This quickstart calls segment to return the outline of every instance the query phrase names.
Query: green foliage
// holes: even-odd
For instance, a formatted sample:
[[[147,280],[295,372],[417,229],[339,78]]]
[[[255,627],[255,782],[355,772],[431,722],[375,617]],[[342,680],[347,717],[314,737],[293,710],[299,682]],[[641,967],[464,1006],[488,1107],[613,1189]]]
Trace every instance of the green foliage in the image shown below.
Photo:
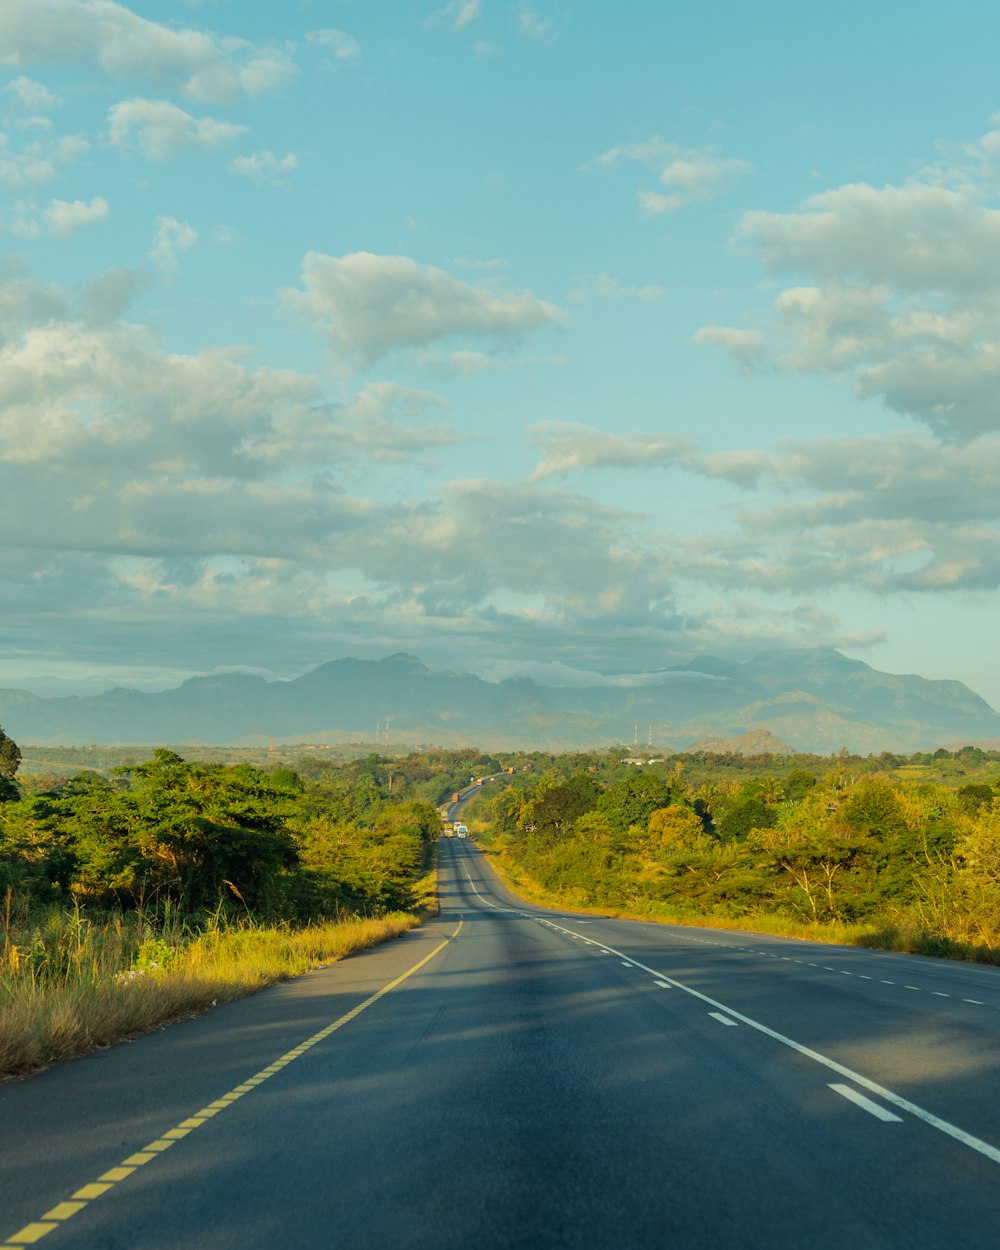
[[[796,769],[790,773],[785,782],[785,795],[792,802],[800,801],[817,783],[817,778],[809,771],[802,769]]]
[[[634,825],[645,829],[653,812],[670,804],[674,796],[672,785],[654,773],[644,771],[629,775],[625,779],[610,786],[598,801],[597,808],[613,828],[622,833]]]
[[[748,797],[739,796],[736,800],[726,804],[715,823],[718,836],[724,842],[738,841],[746,838],[752,829],[771,828],[776,822],[776,814],[760,795],[751,793]]]
[[[0,778],[12,783],[22,759],[22,754],[16,743],[0,728]]]
[[[921,934],[920,950],[1000,951],[1000,795],[987,781],[948,786],[924,780],[924,763],[853,758],[846,754],[777,772],[772,759],[757,762],[756,771],[737,760],[729,777],[718,760],[711,761],[708,775],[696,757],[669,772],[603,769],[588,777],[601,791],[587,811],[577,814],[587,790],[574,785],[559,760],[541,777],[495,796],[492,805],[494,845],[517,871],[563,902],[642,910],[669,908],[672,915],[788,918],[788,922],[836,926],[866,923],[881,932]],[[965,763],[996,770],[1000,756],[969,751],[939,757],[958,779]],[[915,768],[914,780],[899,779]]]
[[[536,798],[532,799],[522,818],[523,823],[541,836],[552,836],[569,830],[577,819],[590,810],[601,795],[600,785],[588,774],[578,774],[566,782],[545,780],[539,788]]]
[[[427,847],[440,828],[434,807],[403,795],[404,785],[392,792],[378,756],[318,770],[314,781],[287,766],[269,771],[251,765],[190,762],[162,748],[148,759],[114,768],[107,777],[95,771],[81,772],[47,791],[4,805],[0,819],[0,892],[8,888],[28,905],[39,908],[59,899],[93,908],[146,910],[168,904],[193,917],[223,909],[236,914],[299,919],[348,911],[373,914],[411,905],[410,888],[426,870]]]
[[[962,812],[967,816],[974,817],[978,815],[983,808],[991,804],[995,796],[995,792],[991,786],[980,783],[973,783],[961,787],[957,792],[958,803]]]

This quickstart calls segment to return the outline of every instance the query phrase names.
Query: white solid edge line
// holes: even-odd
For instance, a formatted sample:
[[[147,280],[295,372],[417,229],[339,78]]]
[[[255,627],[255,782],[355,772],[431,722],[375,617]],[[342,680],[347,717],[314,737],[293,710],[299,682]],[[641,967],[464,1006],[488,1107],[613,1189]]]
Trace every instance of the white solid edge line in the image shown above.
[[[840,1083],[829,1083],[829,1088],[833,1090],[878,1119],[884,1122],[902,1122],[902,1118],[869,1099],[851,1087]]]

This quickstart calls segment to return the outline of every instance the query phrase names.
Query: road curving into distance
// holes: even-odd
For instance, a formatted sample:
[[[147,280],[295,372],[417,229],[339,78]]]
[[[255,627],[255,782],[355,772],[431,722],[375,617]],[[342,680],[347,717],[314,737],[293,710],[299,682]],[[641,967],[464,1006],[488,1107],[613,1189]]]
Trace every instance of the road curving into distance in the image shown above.
[[[37,1244],[100,1250],[410,1248],[762,1247],[994,1247],[1000,1225],[1000,970],[770,937],[578,916],[531,906],[507,893],[471,842],[441,840],[441,916],[397,941],[159,1032],[0,1088],[0,1250]]]

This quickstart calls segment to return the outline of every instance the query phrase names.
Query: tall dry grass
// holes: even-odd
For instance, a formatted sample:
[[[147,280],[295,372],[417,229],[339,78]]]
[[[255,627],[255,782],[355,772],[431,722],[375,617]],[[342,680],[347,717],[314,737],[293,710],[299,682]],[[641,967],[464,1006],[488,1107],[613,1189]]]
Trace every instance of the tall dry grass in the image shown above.
[[[117,915],[99,924],[80,912],[54,908],[40,915],[18,914],[9,894],[0,914],[4,926],[0,948],[0,1079],[27,1073],[204,1010],[215,1003],[229,1001],[403,934],[420,922],[414,914],[398,913],[375,919],[350,918],[298,928],[262,925],[249,919],[229,924],[217,916],[203,930],[193,930],[171,913]]]

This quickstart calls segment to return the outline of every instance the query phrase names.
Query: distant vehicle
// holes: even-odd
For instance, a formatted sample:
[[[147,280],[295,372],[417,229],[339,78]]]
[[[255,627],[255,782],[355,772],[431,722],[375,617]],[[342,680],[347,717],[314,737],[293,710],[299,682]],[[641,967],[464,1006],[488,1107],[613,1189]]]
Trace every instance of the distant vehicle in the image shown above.
[[[459,792],[455,792],[452,796],[452,802],[455,803],[459,802],[460,798]]]
[[[468,834],[467,826],[459,823],[454,825],[454,832],[457,837],[461,839],[467,838]]]

